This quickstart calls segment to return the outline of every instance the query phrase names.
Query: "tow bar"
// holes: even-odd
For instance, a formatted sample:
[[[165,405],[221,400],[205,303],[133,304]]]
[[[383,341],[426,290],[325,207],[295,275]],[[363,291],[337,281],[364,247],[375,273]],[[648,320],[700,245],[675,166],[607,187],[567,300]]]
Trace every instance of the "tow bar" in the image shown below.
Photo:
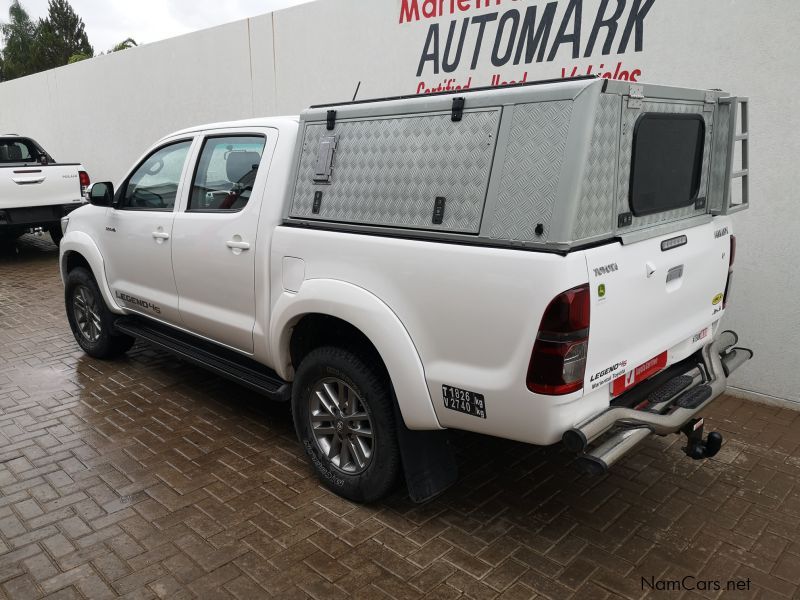
[[[695,460],[700,460],[713,457],[718,453],[722,445],[723,439],[722,435],[717,432],[710,432],[705,440],[703,439],[704,425],[704,418],[695,418],[688,422],[681,430],[687,437],[687,444],[683,449],[686,455]]]
[[[698,414],[725,391],[727,384],[727,377],[754,356],[750,349],[735,347],[739,338],[734,332],[725,331],[701,350],[700,357],[694,356],[684,361],[686,370],[677,375],[663,374],[669,377],[656,389],[647,393],[646,401],[634,407],[613,406],[564,433],[562,440],[567,448],[579,454],[578,466],[591,474],[601,474],[639,443],[652,434],[663,435],[682,432],[687,436],[687,444],[683,450],[688,457],[697,460],[713,457],[719,452],[723,439],[721,434],[712,431],[704,440],[704,420]],[[683,370],[683,363],[678,363],[677,367]],[[590,448],[594,442],[600,444]]]

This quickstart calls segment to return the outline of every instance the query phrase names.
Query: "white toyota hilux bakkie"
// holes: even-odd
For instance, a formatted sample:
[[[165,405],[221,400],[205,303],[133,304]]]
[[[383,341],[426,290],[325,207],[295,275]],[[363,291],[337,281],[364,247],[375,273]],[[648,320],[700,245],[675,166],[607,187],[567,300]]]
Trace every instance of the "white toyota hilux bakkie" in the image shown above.
[[[310,463],[324,484],[345,498],[370,502],[388,493],[402,475],[415,502],[432,498],[458,478],[447,430],[465,430],[541,446],[563,441],[588,471],[600,474],[649,435],[686,434],[685,453],[697,460],[715,455],[723,440],[717,432],[704,435],[701,411],[725,390],[728,375],[753,356],[721,324],[730,295],[735,249],[731,214],[747,207],[747,101],[721,92],[582,78],[419,97],[402,97],[313,107],[294,118],[266,118],[196,127],[167,136],[149,150],[118,185],[95,183],[87,206],[64,218],[60,260],[68,320],[78,343],[91,357],[111,358],[127,351],[138,337],[276,400],[290,402],[297,434]]]
[[[41,234],[48,231],[57,245],[62,237],[61,219],[84,204],[90,180],[83,166],[77,163],[58,163],[38,144],[33,139],[14,134],[0,135],[0,242],[14,239],[28,232]]]

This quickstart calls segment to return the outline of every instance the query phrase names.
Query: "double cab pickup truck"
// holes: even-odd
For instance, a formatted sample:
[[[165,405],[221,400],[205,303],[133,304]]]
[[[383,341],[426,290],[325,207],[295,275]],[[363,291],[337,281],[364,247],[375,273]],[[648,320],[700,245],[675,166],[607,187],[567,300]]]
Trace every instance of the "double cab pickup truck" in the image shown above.
[[[89,176],[81,164],[58,163],[38,144],[30,138],[14,135],[0,135],[0,241],[14,239],[28,232],[42,233],[49,232],[55,244],[59,244],[62,236],[61,221],[63,217],[84,204],[90,181]]]
[[[446,489],[458,476],[447,430],[464,430],[542,446],[562,442],[588,471],[601,474],[650,435],[686,434],[685,453],[696,460],[715,455],[723,441],[718,432],[704,433],[702,411],[725,390],[728,376],[753,356],[720,324],[730,301],[736,247],[732,214],[747,207],[747,165],[734,165],[736,145],[747,160],[747,101],[725,93],[586,78],[459,92],[311,107],[299,117],[258,119],[209,125],[179,131],[153,145],[118,184],[98,183],[91,188],[90,203],[64,219],[60,261],[68,320],[78,344],[92,357],[108,360],[125,352],[140,338],[276,400],[289,402],[300,445],[321,482],[343,497],[370,502],[390,492],[403,475],[412,499],[422,501]]]

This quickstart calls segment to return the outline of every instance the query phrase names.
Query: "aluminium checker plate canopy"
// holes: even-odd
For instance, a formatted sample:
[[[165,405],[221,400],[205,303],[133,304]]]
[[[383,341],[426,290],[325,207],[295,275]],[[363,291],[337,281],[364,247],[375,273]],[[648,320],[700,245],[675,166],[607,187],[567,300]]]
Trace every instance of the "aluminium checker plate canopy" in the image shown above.
[[[720,194],[712,186],[725,177],[711,177],[712,164],[728,164],[729,138],[714,134],[717,113],[726,93],[584,78],[425,96],[396,98],[314,107],[303,112],[284,223],[289,225],[473,244],[560,252],[613,238],[635,241],[709,221],[712,213],[708,202],[695,202],[691,206],[646,217],[628,217],[633,128],[641,115],[656,113],[697,115],[705,123],[699,197],[706,198]]]

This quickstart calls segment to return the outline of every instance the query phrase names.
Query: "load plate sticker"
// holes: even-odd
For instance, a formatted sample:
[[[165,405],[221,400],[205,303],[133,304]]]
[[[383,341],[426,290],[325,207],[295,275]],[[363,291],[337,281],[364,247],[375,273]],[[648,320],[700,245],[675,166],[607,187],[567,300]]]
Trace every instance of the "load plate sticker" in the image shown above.
[[[445,408],[453,410],[481,418],[486,419],[486,410],[484,398],[482,394],[461,389],[446,385],[442,385],[442,394]]]

